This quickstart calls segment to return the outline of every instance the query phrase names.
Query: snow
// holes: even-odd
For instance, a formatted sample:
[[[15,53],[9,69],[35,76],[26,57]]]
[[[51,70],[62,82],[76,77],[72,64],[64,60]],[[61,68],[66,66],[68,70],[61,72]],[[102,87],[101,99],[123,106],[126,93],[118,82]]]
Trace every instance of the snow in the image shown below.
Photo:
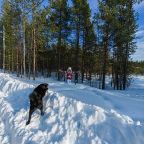
[[[31,80],[23,79],[15,77],[14,75],[6,74],[0,72],[0,143],[3,144],[144,144],[144,137],[143,139],[144,132],[144,77],[140,76],[138,77],[134,77],[134,81],[132,85],[128,90],[124,91],[105,90],[101,90],[84,85],[80,84],[74,85],[73,83],[68,85],[64,82],[59,82],[52,79],[46,79],[40,78],[35,81]],[[34,87],[43,82],[47,82],[49,85],[49,90],[44,99],[44,105],[45,115],[40,117],[40,112],[38,109],[32,116],[31,123],[27,126],[25,125],[28,118],[29,101],[28,96],[32,91]]]

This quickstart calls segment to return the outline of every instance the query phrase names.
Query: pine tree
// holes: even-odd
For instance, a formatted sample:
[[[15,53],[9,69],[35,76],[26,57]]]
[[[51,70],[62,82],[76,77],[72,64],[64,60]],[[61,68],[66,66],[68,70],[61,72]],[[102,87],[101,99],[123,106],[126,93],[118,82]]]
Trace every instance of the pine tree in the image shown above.
[[[81,62],[80,57],[81,53],[80,44],[81,46],[80,41],[82,30],[81,31],[82,27],[82,11],[81,13],[82,1],[80,0],[73,0],[72,3],[73,1],[72,14],[72,31],[73,35],[75,35],[72,41],[73,41],[74,45],[74,50],[73,48],[74,54],[74,70],[76,71],[80,70],[81,66],[80,68]]]
[[[118,12],[120,13],[117,13],[117,19],[114,21],[117,21],[117,25],[114,25],[116,30],[115,31],[114,37],[114,41],[116,49],[115,55],[116,67],[114,63],[115,79],[115,84],[117,89],[124,89],[129,85],[129,81],[130,69],[129,64],[130,56],[134,51],[136,47],[134,40],[135,36],[136,28],[136,21],[133,8],[133,2],[132,0],[129,0],[122,2],[117,3]],[[126,30],[126,26],[129,25],[129,26]]]
[[[51,22],[51,26],[52,40],[53,45],[56,45],[57,64],[58,81],[59,79],[60,81],[60,77],[58,71],[61,69],[65,69],[64,63],[65,55],[66,45],[68,42],[68,38],[70,34],[69,27],[69,12],[68,1],[66,0],[62,0],[58,1],[54,1],[52,4],[52,8],[51,10],[52,12],[50,18]]]
[[[80,69],[81,69],[82,75],[82,83],[84,79],[84,72],[89,73],[90,77],[92,72],[92,67],[94,67],[94,52],[96,41],[96,37],[94,31],[93,25],[90,18],[91,18],[91,13],[89,5],[87,1],[81,0],[73,0],[73,15],[72,13],[73,19],[73,29],[75,36],[76,39],[74,39],[75,41],[75,67],[74,67],[76,71]],[[81,61],[80,59],[81,56]]]
[[[122,1],[104,1],[104,0],[100,2],[99,9],[99,13],[97,17],[101,20],[101,24],[99,25],[100,29],[101,37],[100,36],[101,41],[99,46],[102,46],[102,56],[103,54],[102,61],[102,89],[106,88],[105,87],[105,77],[108,71],[108,69],[106,68],[109,64],[110,61],[112,65],[112,78],[114,89],[124,89],[128,86],[129,82],[130,69],[129,64],[130,55],[134,52],[135,47],[134,38],[136,27],[135,17],[133,9],[133,2],[132,0]],[[129,23],[131,25],[130,26],[127,30],[126,27]],[[111,52],[113,53],[109,53],[109,50]]]
[[[93,70],[94,64],[95,53],[96,41],[96,37],[94,32],[94,28],[92,23],[91,20],[91,13],[90,8],[88,2],[83,0],[82,3],[83,3],[82,8],[82,24],[83,40],[83,44],[82,61],[82,80],[83,82],[84,73],[89,74],[89,78],[87,79],[91,79],[91,75]]]
[[[99,51],[99,52],[101,56],[99,58],[100,65],[99,70],[100,68],[99,77],[100,82],[99,86],[100,88],[105,89],[105,81],[107,73],[107,72],[109,61],[108,56],[109,58],[109,51],[110,35],[110,25],[111,15],[108,4],[110,3],[110,1],[108,2],[104,0],[99,2],[99,12],[95,18],[97,18],[95,22],[97,21],[99,22],[97,26],[99,35],[98,38],[99,36],[99,41],[98,45],[100,50]]]
[[[15,68],[15,50],[16,52],[15,46],[16,40],[15,27],[17,23],[17,9],[14,8],[16,7],[13,7],[9,1],[5,1],[3,7],[3,25],[5,29],[5,34],[4,32],[5,36],[5,68],[10,71],[14,72]]]

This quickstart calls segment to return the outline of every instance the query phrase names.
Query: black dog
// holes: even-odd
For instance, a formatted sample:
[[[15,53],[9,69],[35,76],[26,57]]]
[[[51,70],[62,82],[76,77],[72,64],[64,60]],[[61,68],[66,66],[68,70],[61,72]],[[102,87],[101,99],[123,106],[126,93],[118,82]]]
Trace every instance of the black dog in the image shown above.
[[[43,100],[42,100],[45,95],[47,90],[48,90],[48,84],[45,83],[38,85],[29,96],[30,101],[30,105],[29,116],[28,121],[26,123],[27,126],[30,122],[32,113],[38,108],[39,110],[40,108],[41,114],[42,115],[44,115],[43,108]]]

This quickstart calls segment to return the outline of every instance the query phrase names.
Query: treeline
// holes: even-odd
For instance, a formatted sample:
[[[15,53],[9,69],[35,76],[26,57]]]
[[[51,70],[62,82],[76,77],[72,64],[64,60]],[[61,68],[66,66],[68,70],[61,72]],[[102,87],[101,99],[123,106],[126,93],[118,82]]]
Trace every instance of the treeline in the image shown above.
[[[96,8],[98,7],[98,11],[92,16],[88,1],[89,0],[72,0],[68,2],[68,0],[10,0],[4,0],[3,2],[0,26],[1,35],[0,40],[0,67],[5,71],[16,72],[18,76],[23,75],[29,77],[33,76],[33,79],[40,74],[50,76],[52,72],[59,72],[59,70],[66,70],[70,65],[74,71],[81,71],[81,82],[83,82],[85,75],[89,75],[89,78],[92,78],[92,75],[97,75],[99,83],[99,88],[105,89],[106,78],[107,74],[111,75],[111,86],[115,89],[124,89],[129,85],[130,75],[132,71],[130,61],[130,57],[134,52],[136,48],[135,41],[135,33],[137,28],[136,21],[136,15],[133,7],[136,1],[132,0],[100,0]],[[60,78],[57,73],[58,81]]]
[[[131,62],[133,74],[138,75],[144,75],[144,61],[134,61],[136,62]]]

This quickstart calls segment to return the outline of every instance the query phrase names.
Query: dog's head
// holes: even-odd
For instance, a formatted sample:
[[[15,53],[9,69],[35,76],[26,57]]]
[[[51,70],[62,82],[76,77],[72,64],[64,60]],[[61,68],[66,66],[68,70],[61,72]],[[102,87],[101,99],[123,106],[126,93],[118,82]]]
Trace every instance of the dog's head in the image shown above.
[[[40,83],[40,87],[45,91],[49,90],[48,89],[48,84],[46,83],[42,83],[41,85]]]

